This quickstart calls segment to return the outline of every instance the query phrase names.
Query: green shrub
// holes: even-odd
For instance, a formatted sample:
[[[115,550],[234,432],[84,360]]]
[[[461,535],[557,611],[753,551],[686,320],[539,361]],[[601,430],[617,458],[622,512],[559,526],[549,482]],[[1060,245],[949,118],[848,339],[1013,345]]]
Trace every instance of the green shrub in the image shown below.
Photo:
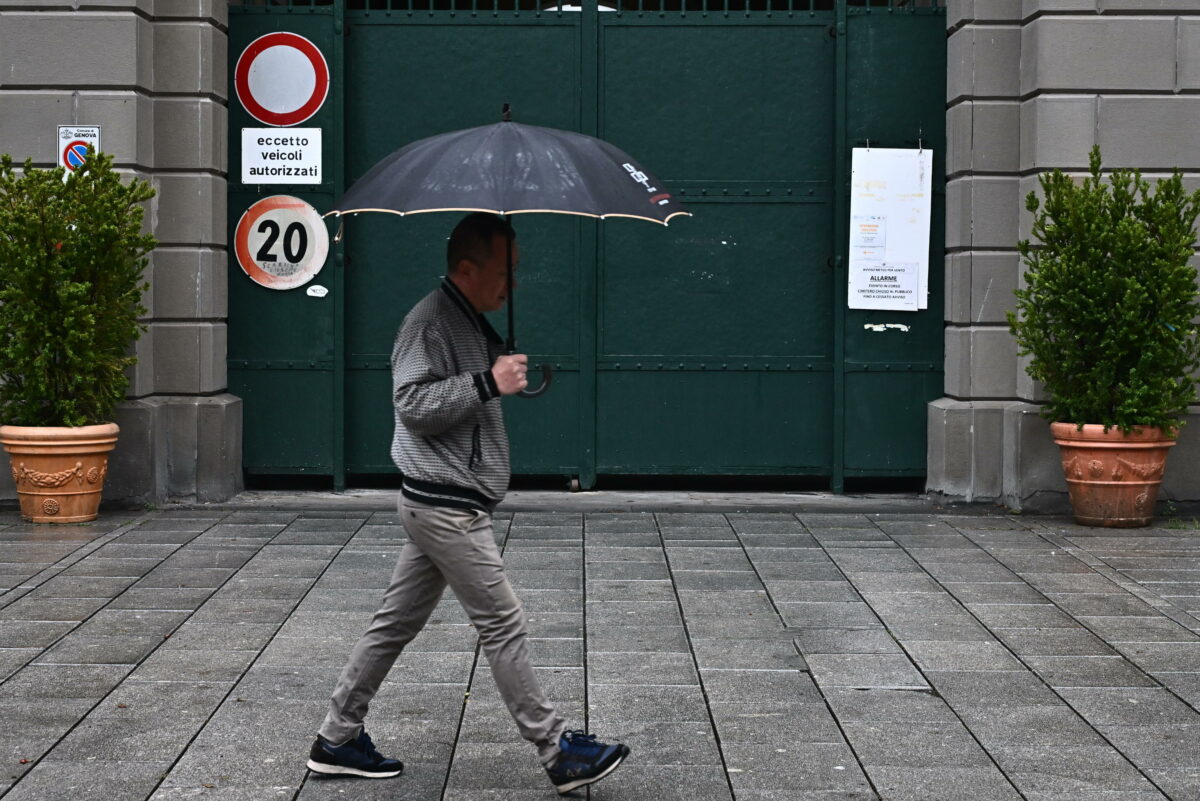
[[[1053,421],[1118,427],[1127,433],[1137,426],[1154,426],[1173,431],[1181,425],[1189,403],[1197,398],[1192,374],[1200,364],[1197,321],[1196,269],[1188,265],[1196,241],[1195,224],[1200,208],[1200,192],[1185,194],[1180,174],[1158,181],[1153,194],[1138,170],[1115,170],[1107,183],[1102,180],[1100,148],[1091,149],[1089,176],[1079,183],[1057,170],[1039,177],[1045,200],[1029,194],[1025,206],[1035,214],[1032,233],[1038,244],[1024,240],[1017,245],[1024,262],[1026,288],[1017,291],[1017,312],[1007,315],[1022,356],[1032,356],[1027,373],[1043,383],[1049,397],[1042,414]]]
[[[108,155],[89,153],[83,165],[64,179],[64,169],[36,170],[28,159],[18,171],[9,155],[0,156],[0,424],[35,426],[80,426],[112,421],[116,404],[123,400],[128,382],[126,371],[135,361],[129,349],[144,328],[137,320],[145,311],[140,302],[146,286],[141,276],[156,239],[141,232],[143,209],[139,204],[153,196],[154,190],[143,180],[123,184]]]

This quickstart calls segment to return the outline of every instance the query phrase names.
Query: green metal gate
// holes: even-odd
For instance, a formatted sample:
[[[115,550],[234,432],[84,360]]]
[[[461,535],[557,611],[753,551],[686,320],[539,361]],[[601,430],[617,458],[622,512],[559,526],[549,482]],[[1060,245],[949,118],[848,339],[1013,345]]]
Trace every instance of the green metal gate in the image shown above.
[[[630,0],[620,10],[603,10],[586,0],[581,11],[506,0],[375,0],[367,2],[230,8],[230,64],[253,39],[274,29],[302,33],[324,51],[334,77],[330,98],[309,124],[325,128],[327,181],[312,187],[243,186],[236,182],[239,129],[258,125],[230,100],[230,228],[260,194],[294,194],[324,211],[345,186],[403,143],[440,132],[491,123],[509,101],[519,122],[582,131],[611,141],[646,162],[688,204],[695,216],[666,228],[629,220],[594,221],[556,215],[515,216],[523,256],[516,302],[520,349],[557,367],[554,388],[537,400],[506,399],[515,473],[578,476],[586,488],[600,474],[827,476],[835,490],[853,476],[923,476],[925,469],[925,404],[942,393],[942,185],[936,177],[928,310],[915,313],[846,310],[849,148],[868,141],[881,147],[929,146],[935,153],[934,176],[944,175],[945,8],[791,0]],[[249,474],[327,474],[339,488],[356,477],[395,472],[388,456],[392,422],[388,360],[392,337],[406,309],[434,286],[444,269],[444,242],[456,216],[351,217],[319,280],[332,291],[317,302],[300,290],[268,291],[230,265],[229,390],[245,398],[245,468]],[[908,333],[875,334],[865,323],[910,325]]]

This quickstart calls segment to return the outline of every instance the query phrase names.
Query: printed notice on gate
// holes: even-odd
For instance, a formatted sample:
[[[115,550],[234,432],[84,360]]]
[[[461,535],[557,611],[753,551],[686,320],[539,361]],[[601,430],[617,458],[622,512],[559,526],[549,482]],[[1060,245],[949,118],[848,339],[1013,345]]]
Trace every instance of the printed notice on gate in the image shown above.
[[[887,309],[909,311],[917,311],[919,307],[918,298],[919,284],[918,265],[913,262],[894,263],[882,261],[861,260],[850,264],[849,292],[860,304],[851,308]]]
[[[320,184],[322,180],[322,128],[242,128],[241,144],[242,184]]]
[[[848,307],[858,309],[916,311],[928,307],[929,250],[932,198],[932,150],[922,149],[855,148],[852,159],[851,199],[848,259]]]

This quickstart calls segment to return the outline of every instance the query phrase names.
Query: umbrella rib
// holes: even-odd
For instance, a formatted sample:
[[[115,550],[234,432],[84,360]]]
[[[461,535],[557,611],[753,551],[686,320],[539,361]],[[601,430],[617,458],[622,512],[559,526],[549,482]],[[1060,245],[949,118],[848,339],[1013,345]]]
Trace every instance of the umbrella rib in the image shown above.
[[[583,212],[548,209],[532,209],[506,210],[485,208],[457,207],[423,209],[404,212],[393,209],[363,208],[336,210],[325,213],[323,217],[348,215],[363,212],[382,212],[402,216],[410,216],[418,214],[441,212],[481,212],[502,215],[537,213],[548,213],[587,217],[595,219],[622,218],[643,220],[666,226],[675,216],[692,216],[692,212],[684,211],[674,212],[662,220],[653,217],[621,213],[599,214]]]

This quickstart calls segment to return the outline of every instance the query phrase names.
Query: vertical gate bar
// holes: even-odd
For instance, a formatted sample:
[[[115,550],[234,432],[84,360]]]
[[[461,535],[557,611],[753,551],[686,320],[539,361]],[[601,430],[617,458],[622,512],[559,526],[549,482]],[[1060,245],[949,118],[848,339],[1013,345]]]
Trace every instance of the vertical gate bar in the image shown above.
[[[333,483],[335,492],[343,492],[346,488],[345,430],[346,426],[345,382],[346,378],[345,351],[346,346],[345,327],[346,292],[344,242],[335,245],[334,264],[334,336],[333,359]],[[333,33],[332,73],[333,117],[333,150],[332,179],[334,198],[339,197],[344,190],[344,159],[345,155],[344,116],[344,65],[344,0],[334,0],[332,21]]]
[[[833,251],[834,255],[833,298],[834,349],[833,360],[833,451],[831,488],[834,493],[844,493],[845,403],[845,347],[846,261],[848,244],[847,169],[847,90],[848,68],[847,37],[847,0],[836,0],[835,41],[835,70],[833,208]]]
[[[579,430],[580,458],[578,469],[580,489],[595,487],[597,464],[597,426],[598,400],[597,351],[598,347],[597,318],[600,254],[601,243],[597,228],[604,222],[583,218],[577,223],[579,264]],[[600,66],[601,30],[597,0],[582,0],[580,16],[580,69],[579,92],[581,132],[593,136],[600,135]]]

